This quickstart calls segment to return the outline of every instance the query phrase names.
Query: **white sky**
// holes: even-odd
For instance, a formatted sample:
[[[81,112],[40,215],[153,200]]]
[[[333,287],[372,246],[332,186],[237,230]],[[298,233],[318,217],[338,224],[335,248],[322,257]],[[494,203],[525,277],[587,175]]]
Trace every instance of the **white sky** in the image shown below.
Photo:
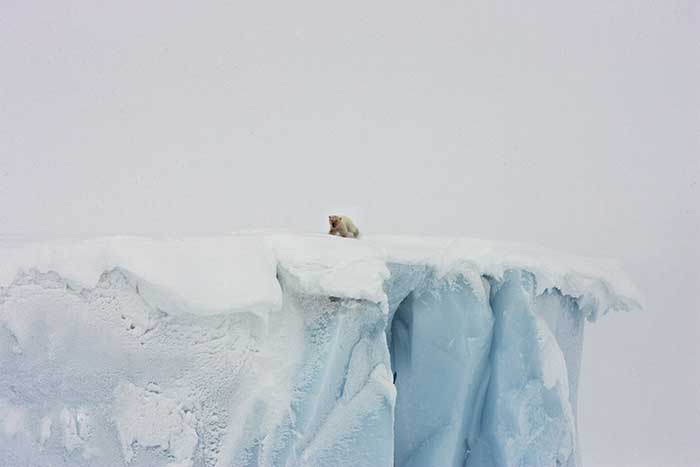
[[[365,232],[458,235],[529,242],[582,254],[621,258],[648,298],[644,314],[611,316],[588,328],[580,406],[580,425],[585,465],[700,465],[699,245],[700,111],[700,3],[667,1],[519,2],[183,2],[3,1],[0,5],[0,234],[40,236],[131,233],[187,235],[266,227],[320,231],[330,210],[351,213]]]

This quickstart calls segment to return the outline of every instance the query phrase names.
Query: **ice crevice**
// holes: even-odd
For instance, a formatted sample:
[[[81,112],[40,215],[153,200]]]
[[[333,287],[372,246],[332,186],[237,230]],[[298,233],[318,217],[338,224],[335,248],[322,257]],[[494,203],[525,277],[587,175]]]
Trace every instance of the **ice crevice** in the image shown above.
[[[40,243],[0,242],[0,372],[0,465],[253,467],[258,466],[395,466],[399,467],[580,466],[580,446],[576,432],[577,392],[585,323],[613,310],[639,309],[639,296],[617,265],[527,246],[468,240],[369,236],[359,241],[311,235],[257,233],[196,240],[125,238]]]

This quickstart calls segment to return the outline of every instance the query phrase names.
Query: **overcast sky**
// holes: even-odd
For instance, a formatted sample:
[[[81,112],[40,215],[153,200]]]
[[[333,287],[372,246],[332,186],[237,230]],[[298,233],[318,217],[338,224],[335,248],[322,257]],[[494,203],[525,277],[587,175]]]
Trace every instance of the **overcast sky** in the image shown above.
[[[646,313],[608,316],[587,329],[579,413],[585,465],[700,465],[700,302],[700,212],[700,3],[689,1],[502,2],[340,2],[29,1],[0,1],[0,234],[35,236],[115,234],[194,235],[267,227],[320,232],[330,211],[352,213],[363,232],[472,236],[534,243],[581,254],[621,258],[646,296]]]

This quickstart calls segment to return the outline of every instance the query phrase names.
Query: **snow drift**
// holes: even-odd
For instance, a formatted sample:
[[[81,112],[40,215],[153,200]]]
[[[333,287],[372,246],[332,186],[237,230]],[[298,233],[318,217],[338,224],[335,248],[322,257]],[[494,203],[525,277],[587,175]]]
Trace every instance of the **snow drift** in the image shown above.
[[[31,242],[3,240],[0,249],[0,464],[11,466],[379,466],[580,466],[576,429],[577,391],[585,319],[592,321],[602,312],[638,309],[637,292],[613,262],[589,260],[533,247],[462,239],[425,239],[398,237],[370,237],[356,241],[327,236],[260,233],[197,239],[110,238],[76,241]]]

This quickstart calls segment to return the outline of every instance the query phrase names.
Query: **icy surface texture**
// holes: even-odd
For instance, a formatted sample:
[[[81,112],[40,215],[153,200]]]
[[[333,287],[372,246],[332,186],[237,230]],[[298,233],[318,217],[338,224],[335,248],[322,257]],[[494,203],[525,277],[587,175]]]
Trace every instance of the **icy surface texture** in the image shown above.
[[[577,392],[584,323],[610,310],[630,310],[638,307],[636,291],[613,262],[588,260],[531,247],[470,240],[367,237],[358,241],[325,236],[262,233],[188,240],[125,238],[52,242],[0,241],[0,466],[166,466],[170,467],[315,466],[579,466],[576,426]]]
[[[464,465],[469,446],[476,442],[480,413],[479,406],[488,382],[488,360],[493,336],[493,317],[487,303],[474,293],[473,287],[483,288],[482,283],[469,284],[462,276],[453,281],[441,280],[412,291],[398,308],[391,325],[391,344],[393,369],[397,375],[396,384],[398,396],[395,412],[396,442],[396,465],[418,467],[428,465],[436,465],[448,467]]]

